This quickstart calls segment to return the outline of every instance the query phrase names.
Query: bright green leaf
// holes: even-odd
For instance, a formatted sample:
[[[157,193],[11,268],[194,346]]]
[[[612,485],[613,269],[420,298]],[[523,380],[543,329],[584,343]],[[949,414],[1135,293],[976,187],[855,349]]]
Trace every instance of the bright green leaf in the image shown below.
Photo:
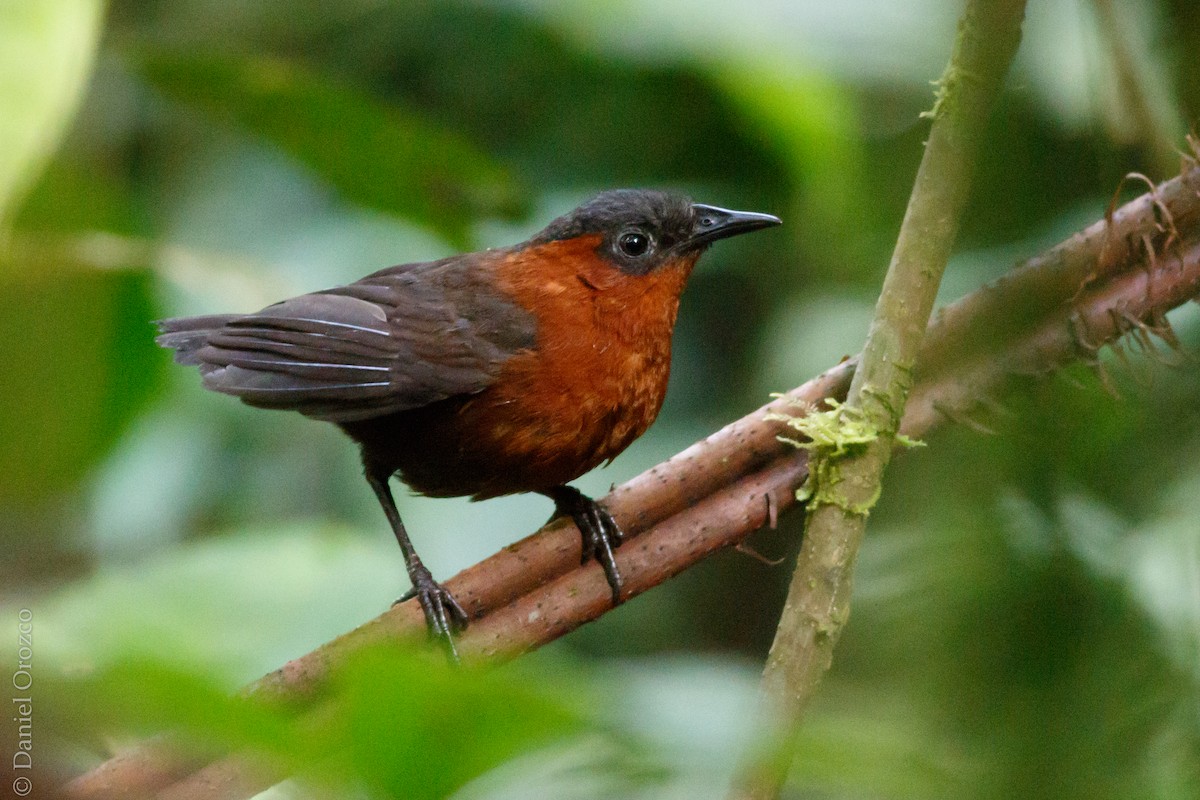
[[[4,220],[55,148],[74,110],[89,72],[99,34],[103,3],[98,0],[8,0],[0,3],[0,203],[0,220]]]

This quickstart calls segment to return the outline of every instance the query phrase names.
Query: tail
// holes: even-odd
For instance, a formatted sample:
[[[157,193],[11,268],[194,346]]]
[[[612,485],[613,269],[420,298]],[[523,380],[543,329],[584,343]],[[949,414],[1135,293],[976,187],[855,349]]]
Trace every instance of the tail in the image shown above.
[[[154,340],[161,346],[174,350],[174,358],[177,363],[188,365],[199,365],[203,363],[196,357],[196,352],[207,344],[210,336],[229,323],[243,315],[209,315],[207,316],[184,317],[161,320],[155,323],[161,333]]]

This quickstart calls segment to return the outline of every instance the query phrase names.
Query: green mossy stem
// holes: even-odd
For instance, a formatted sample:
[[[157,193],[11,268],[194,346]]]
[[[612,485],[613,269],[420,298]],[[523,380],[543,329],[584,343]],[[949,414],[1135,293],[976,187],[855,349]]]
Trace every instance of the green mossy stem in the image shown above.
[[[1019,43],[1026,0],[968,0],[960,21],[953,54],[939,82],[928,141],[866,341],[845,405],[812,414],[799,426],[811,445],[809,500],[807,527],[776,635],[763,673],[762,696],[765,722],[786,738],[800,723],[802,711],[831,665],[833,649],[849,614],[854,565],[869,512],[880,496],[881,483],[913,381],[913,370],[969,193],[974,161],[992,107]],[[772,800],[778,798],[787,774],[787,764],[749,764],[736,777],[732,797],[742,800]]]
[[[783,422],[802,437],[778,436],[779,440],[809,453],[809,472],[806,480],[796,491],[797,501],[807,504],[809,514],[820,505],[833,505],[850,514],[867,517],[881,494],[878,490],[864,501],[855,502],[838,489],[843,482],[840,465],[847,457],[861,455],[872,442],[883,437],[891,437],[894,445],[908,448],[921,446],[925,443],[902,435],[894,435],[880,429],[861,408],[849,406],[829,397],[825,402],[828,408],[820,411],[812,410],[800,415],[775,413],[767,415],[765,419]]]

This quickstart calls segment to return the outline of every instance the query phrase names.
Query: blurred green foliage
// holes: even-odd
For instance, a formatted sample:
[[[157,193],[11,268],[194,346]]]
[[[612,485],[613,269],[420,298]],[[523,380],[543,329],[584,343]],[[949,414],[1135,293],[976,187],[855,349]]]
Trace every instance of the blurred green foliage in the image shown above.
[[[151,85],[183,103],[241,123],[249,130],[264,137],[332,184],[345,198],[424,224],[456,245],[467,246],[469,224],[481,217],[515,214],[520,208],[518,191],[505,171],[461,136],[348,87],[317,78],[298,65],[261,59],[233,59],[194,54],[185,55],[153,54],[136,65]]]
[[[303,719],[227,699],[237,686],[380,612],[404,587],[397,553],[347,442],[329,427],[210,396],[151,343],[157,316],[254,309],[290,294],[351,280],[383,266],[520,240],[597,189],[626,185],[673,186],[707,202],[779,213],[784,229],[713,248],[691,282],[681,311],[670,395],[659,423],[611,467],[580,479],[582,489],[599,493],[859,348],[928,129],[918,119],[951,46],[958,2],[622,2],[305,0],[286,6],[237,0],[117,0],[97,24],[98,3],[40,0],[0,8],[0,654],[15,653],[17,609],[34,614],[40,765],[67,774],[95,764],[110,743],[170,725],[201,743],[251,743],[303,776],[277,796],[720,797],[739,751],[754,738],[755,677],[771,635],[790,569],[724,553],[511,668],[456,674],[424,656],[382,650],[346,667],[327,715]],[[1005,399],[991,438],[953,426],[894,463],[858,567],[854,616],[797,750],[790,792],[797,797],[1193,798],[1200,783],[1200,387],[1193,362],[1127,348],[1128,363],[1106,355],[1119,397],[1084,370],[1033,383]],[[1021,55],[982,157],[971,207],[943,295],[951,300],[1100,216],[1126,172],[1165,178],[1200,105],[1200,14],[1189,0],[1117,3],[1118,30],[1105,29],[1087,1],[1031,3]],[[434,573],[445,577],[533,529],[549,511],[538,497],[472,503],[404,498],[400,508]],[[1122,36],[1155,119],[1138,120],[1117,76],[1111,37]],[[751,542],[772,558],[796,552],[800,520],[789,517]],[[1198,315],[1192,306],[1171,316],[1187,353],[1200,346]]]
[[[184,724],[184,736],[201,751],[223,747],[251,748],[282,775],[296,775],[298,780],[324,785],[339,794],[354,786],[367,796],[425,798],[443,798],[481,774],[526,751],[544,749],[581,729],[581,712],[565,699],[570,688],[549,689],[545,670],[533,681],[523,674],[455,668],[436,655],[389,646],[360,652],[339,668],[328,689],[332,699],[299,718],[293,712],[230,696],[220,683],[150,661],[124,662],[89,673],[85,679],[45,687],[55,699],[46,716],[49,724],[68,725],[82,717],[92,724],[150,735]]]
[[[99,270],[87,265],[70,264],[60,253],[54,263],[38,264],[25,261],[17,269],[1,274],[0,336],[6,343],[5,411],[0,427],[0,464],[4,464],[5,480],[0,489],[0,503],[16,506],[37,502],[75,487],[120,438],[158,383],[161,357],[147,337],[146,318],[152,314],[152,277],[143,270]]]

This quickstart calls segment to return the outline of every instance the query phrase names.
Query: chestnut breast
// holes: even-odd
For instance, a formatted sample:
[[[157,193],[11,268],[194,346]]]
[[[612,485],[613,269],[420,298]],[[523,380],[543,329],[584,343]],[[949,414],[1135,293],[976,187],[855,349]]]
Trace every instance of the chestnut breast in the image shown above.
[[[537,319],[536,347],[516,353],[506,361],[495,381],[481,393],[405,412],[408,443],[401,444],[399,471],[406,483],[419,492],[436,496],[472,495],[476,499],[553,487],[567,482],[620,453],[649,427],[661,408],[668,384],[672,335],[681,292],[699,255],[693,253],[641,276],[624,272],[595,253],[601,241],[598,235],[548,242],[509,252],[494,265],[495,287]]]

